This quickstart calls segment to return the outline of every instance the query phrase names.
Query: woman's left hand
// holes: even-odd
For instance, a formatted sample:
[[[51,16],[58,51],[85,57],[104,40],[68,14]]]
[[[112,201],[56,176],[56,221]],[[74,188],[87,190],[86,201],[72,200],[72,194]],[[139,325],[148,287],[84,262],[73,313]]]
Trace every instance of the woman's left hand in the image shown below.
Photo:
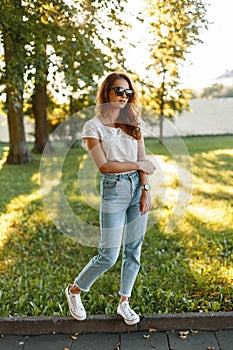
[[[145,214],[146,213],[150,210],[152,209],[151,198],[150,191],[142,190],[142,193],[140,199],[140,209],[141,215]]]

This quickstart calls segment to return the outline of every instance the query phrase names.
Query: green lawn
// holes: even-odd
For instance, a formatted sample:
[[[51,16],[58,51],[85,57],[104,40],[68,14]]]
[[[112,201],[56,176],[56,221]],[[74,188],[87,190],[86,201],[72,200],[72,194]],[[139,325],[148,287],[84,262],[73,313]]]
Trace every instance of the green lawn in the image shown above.
[[[142,253],[142,266],[136,281],[131,300],[133,307],[140,313],[187,312],[233,311],[233,258],[232,249],[233,219],[232,200],[233,147],[232,136],[211,136],[183,138],[189,153],[190,165],[186,171],[192,174],[191,188],[186,189],[188,194],[192,189],[192,196],[183,216],[177,221],[178,225],[171,232],[165,228],[172,217],[177,194],[183,185],[177,176],[170,150],[174,153],[173,139],[167,140],[168,150],[155,140],[150,139],[146,141],[147,150],[154,155],[161,167],[161,178],[152,180],[154,208],[150,215],[150,228],[144,241]],[[69,315],[64,289],[74,278],[96,252],[97,248],[79,244],[59,231],[48,217],[42,203],[39,182],[40,157],[35,155],[36,161],[22,166],[12,166],[0,164],[1,195],[0,200],[0,266],[1,272],[0,289],[1,297],[0,304],[1,316]],[[83,294],[84,303],[89,314],[115,313],[119,297],[118,293],[121,259],[94,284],[90,293]],[[94,225],[98,225],[98,212],[87,204],[82,196],[77,179],[77,171],[85,153],[80,147],[68,152],[64,166],[64,190],[71,206],[76,214]],[[0,144],[0,154],[4,160],[7,150],[7,144]],[[167,198],[163,200],[159,195],[161,187]],[[177,159],[182,161],[182,155],[178,154]]]

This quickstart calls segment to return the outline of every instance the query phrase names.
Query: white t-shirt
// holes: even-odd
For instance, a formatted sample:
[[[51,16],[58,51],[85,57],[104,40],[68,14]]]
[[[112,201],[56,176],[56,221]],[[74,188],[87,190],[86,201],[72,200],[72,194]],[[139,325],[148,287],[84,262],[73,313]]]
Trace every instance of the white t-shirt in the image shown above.
[[[107,161],[132,162],[138,161],[138,141],[129,135],[128,135],[120,128],[116,128],[107,126],[101,123],[97,116],[95,117],[85,123],[81,134],[82,142],[83,147],[87,150],[86,142],[85,138],[95,138],[101,140],[103,150],[105,154]]]

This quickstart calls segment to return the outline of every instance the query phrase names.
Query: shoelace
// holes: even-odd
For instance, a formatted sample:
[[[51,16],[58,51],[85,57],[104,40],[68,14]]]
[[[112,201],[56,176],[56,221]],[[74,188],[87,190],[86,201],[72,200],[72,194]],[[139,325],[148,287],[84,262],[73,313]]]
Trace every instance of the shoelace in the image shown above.
[[[123,306],[123,310],[126,315],[127,318],[129,318],[133,316],[135,316],[135,312],[130,308],[128,303],[123,304],[125,305],[121,305]]]
[[[81,310],[84,310],[80,297],[77,293],[77,295],[70,294],[71,298],[71,301],[74,307],[76,307],[78,305]]]

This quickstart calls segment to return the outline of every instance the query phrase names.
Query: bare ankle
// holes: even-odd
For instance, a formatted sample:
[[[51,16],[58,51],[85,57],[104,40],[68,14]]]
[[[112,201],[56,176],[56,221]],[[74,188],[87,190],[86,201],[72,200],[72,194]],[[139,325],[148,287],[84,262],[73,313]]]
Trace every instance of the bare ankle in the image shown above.
[[[124,302],[124,301],[128,301],[128,297],[124,296],[121,296],[120,300],[120,304]]]
[[[70,290],[72,294],[80,294],[81,290],[75,285],[73,285]]]

